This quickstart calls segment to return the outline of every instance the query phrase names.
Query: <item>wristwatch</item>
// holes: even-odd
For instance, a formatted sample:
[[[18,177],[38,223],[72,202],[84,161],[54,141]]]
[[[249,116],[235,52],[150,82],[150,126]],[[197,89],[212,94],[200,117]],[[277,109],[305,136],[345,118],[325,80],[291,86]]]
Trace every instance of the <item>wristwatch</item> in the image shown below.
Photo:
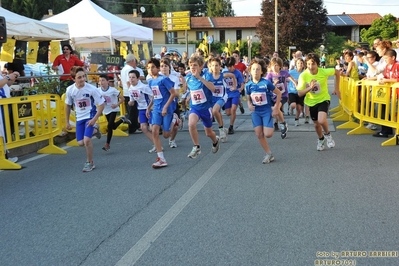
[[[12,79],[8,76],[10,75],[6,75],[5,78],[9,81]]]

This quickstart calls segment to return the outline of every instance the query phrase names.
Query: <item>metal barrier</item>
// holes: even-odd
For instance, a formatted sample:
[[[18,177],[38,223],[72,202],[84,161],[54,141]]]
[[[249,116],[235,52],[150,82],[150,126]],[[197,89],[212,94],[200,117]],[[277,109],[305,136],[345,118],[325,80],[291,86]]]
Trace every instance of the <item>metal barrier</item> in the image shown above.
[[[55,154],[66,154],[66,151],[54,145],[54,137],[58,135],[62,132],[63,118],[61,115],[61,103],[59,95],[49,94],[42,94],[44,95],[24,96],[3,99],[0,102],[4,115],[5,133],[6,145],[7,149],[11,149],[47,140],[49,141],[49,145],[39,150],[38,153]],[[5,147],[3,141],[0,141],[0,169],[22,169],[18,163],[13,163],[5,158]]]
[[[399,87],[399,83],[391,83],[381,84],[377,81],[365,80],[355,82],[351,79],[346,77],[340,77],[340,90],[341,94],[340,111],[333,115],[333,121],[345,121],[342,125],[337,126],[337,129],[352,129],[346,134],[350,135],[359,134],[372,134],[375,132],[364,127],[364,122],[372,123],[393,128],[395,132],[394,136],[381,144],[383,146],[388,146],[399,145],[399,124],[397,120]]]

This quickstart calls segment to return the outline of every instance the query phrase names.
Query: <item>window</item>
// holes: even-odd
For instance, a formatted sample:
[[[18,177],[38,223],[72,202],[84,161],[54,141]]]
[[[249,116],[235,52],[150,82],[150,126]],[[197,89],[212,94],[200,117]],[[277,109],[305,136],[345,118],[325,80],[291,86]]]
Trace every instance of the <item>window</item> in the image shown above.
[[[236,30],[236,40],[242,40],[242,31],[240,30]]]
[[[166,36],[165,44],[166,43],[167,44],[178,44],[178,35],[176,31],[170,31],[172,32],[167,32],[165,36]]]
[[[225,36],[225,30],[220,30],[220,40],[219,41],[223,43],[227,42],[226,41]]]
[[[197,41],[202,40],[205,34],[208,36],[208,31],[197,31],[196,34],[196,39]]]

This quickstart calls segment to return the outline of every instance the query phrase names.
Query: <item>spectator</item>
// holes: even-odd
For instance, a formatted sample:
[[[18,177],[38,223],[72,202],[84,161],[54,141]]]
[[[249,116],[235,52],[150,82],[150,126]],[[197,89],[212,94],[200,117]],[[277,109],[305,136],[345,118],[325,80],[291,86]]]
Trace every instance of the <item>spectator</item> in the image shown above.
[[[161,50],[160,54],[161,58],[167,53],[167,47],[166,46],[162,46],[161,49]]]
[[[52,69],[57,70],[60,75],[64,74],[66,76],[61,76],[60,79],[61,82],[60,87],[61,89],[65,89],[69,86],[75,83],[71,75],[70,76],[72,67],[77,66],[81,66],[81,67],[85,66],[85,63],[78,58],[78,57],[73,54],[73,51],[71,45],[67,44],[66,44],[62,46],[62,50],[63,54],[57,56],[54,61],[53,64]]]

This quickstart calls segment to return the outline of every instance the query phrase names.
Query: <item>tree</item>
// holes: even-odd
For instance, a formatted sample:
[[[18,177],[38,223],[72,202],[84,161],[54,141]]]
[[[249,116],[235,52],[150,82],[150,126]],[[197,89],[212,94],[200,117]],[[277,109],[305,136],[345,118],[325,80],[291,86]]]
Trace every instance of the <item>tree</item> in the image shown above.
[[[306,53],[312,51],[322,43],[323,35],[328,32],[327,17],[327,11],[323,6],[323,0],[317,0],[309,1],[307,0],[278,0],[278,49],[281,57],[285,56],[289,46],[296,46],[297,49]],[[271,54],[274,50],[275,23],[274,18],[275,1],[263,1],[261,5],[262,15],[261,19],[257,26],[257,34],[261,40],[262,44],[262,53]]]
[[[231,0],[208,0],[206,6],[207,8],[206,15],[210,17],[221,17],[234,16],[234,10],[232,9],[232,5],[230,1]]]
[[[393,39],[397,37],[399,23],[395,22],[397,18],[390,14],[389,14],[382,17],[384,18],[377,19],[373,21],[371,27],[368,29],[363,28],[360,32],[361,39],[363,42],[367,42],[372,46],[374,39],[378,37],[382,37],[384,40],[388,40]]]

